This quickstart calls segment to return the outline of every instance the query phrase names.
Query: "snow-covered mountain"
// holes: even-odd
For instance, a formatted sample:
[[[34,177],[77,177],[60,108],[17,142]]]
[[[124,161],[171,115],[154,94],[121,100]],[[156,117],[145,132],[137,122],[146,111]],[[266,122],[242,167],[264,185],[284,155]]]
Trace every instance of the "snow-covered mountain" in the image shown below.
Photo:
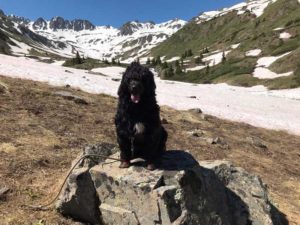
[[[27,28],[34,33],[46,38],[51,41],[64,43],[67,46],[59,50],[59,53],[64,56],[74,56],[75,51],[78,51],[86,57],[98,59],[109,58],[107,59],[117,58],[124,62],[129,62],[139,57],[147,55],[151,49],[159,44],[176,32],[186,24],[186,21],[176,19],[158,24],[151,22],[142,23],[137,21],[128,22],[118,29],[110,26],[96,26],[87,20],[76,19],[71,21],[65,19],[61,17],[54,17],[49,22],[40,17],[35,21],[29,21],[24,18],[11,15],[9,17],[14,23]]]

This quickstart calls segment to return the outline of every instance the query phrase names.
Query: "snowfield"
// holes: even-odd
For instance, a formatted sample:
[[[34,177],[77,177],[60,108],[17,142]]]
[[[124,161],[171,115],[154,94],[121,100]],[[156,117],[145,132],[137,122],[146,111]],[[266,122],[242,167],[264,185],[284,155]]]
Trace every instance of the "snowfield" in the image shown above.
[[[187,83],[164,81],[156,77],[157,91],[157,97],[160,105],[167,105],[176,109],[185,110],[193,108],[201,108],[204,113],[212,115],[229,120],[243,122],[256,126],[273,129],[284,130],[294,134],[300,135],[300,88],[291,90],[268,91],[265,87],[259,86],[248,88],[230,86],[225,84],[207,85],[199,85]],[[63,86],[68,84],[75,88],[79,88],[84,91],[92,93],[103,93],[116,96],[117,90],[120,83],[111,78],[121,78],[121,73],[126,69],[121,67],[105,68],[100,68],[93,70],[101,73],[107,76],[90,74],[88,71],[67,68],[57,65],[42,63],[28,58],[0,55],[0,74],[6,76],[44,82],[57,86]],[[196,96],[196,98],[191,98],[191,96]]]
[[[250,50],[245,53],[246,56],[255,57],[261,54],[262,50],[260,49],[252,49],[254,50]]]
[[[273,63],[277,60],[286,56],[290,54],[292,52],[288,52],[279,56],[275,56],[265,57],[259,58],[257,62],[256,67],[253,73],[253,76],[258,78],[261,79],[272,79],[285,76],[289,76],[293,74],[294,72],[292,71],[284,73],[278,74],[274,72],[267,68]]]

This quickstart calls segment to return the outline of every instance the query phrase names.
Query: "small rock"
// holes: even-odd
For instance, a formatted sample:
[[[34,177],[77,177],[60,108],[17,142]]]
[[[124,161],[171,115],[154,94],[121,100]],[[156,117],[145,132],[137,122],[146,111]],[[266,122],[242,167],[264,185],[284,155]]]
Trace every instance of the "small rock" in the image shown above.
[[[121,79],[115,78],[110,79],[113,81],[119,82]]]
[[[194,96],[189,96],[189,98],[196,99],[198,97]]]
[[[68,88],[72,87],[68,84],[64,86],[67,88]]]
[[[62,97],[69,100],[73,100],[75,103],[80,104],[88,105],[88,104],[87,100],[86,100],[83,98],[79,96],[75,95],[70,92],[64,91],[58,91],[53,93],[56,95]]]
[[[0,94],[3,94],[7,92],[8,91],[8,87],[3,83],[0,82]]]
[[[217,137],[213,139],[212,144],[222,144],[222,141],[220,137]]]
[[[6,194],[11,190],[9,188],[5,187],[0,187],[0,200],[5,200],[6,196]]]
[[[65,70],[65,72],[70,73],[74,73],[70,71],[68,71],[70,70]]]
[[[198,129],[194,129],[196,130],[189,131],[188,133],[190,136],[199,137],[203,135],[203,131]]]
[[[269,148],[264,144],[262,139],[258,137],[253,137],[253,136],[251,137],[247,137],[246,140],[251,144],[256,147],[263,149],[265,149],[265,150]]]
[[[161,121],[162,124],[168,124],[169,123],[166,118],[162,118]]]
[[[203,111],[199,108],[195,108],[188,110],[193,113],[201,114],[202,112]]]

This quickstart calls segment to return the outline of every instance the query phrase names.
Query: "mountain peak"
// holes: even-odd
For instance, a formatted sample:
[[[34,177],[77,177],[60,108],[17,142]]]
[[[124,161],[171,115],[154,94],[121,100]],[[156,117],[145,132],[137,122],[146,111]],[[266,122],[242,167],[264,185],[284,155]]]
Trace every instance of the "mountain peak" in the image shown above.
[[[37,19],[33,24],[33,26],[32,24],[34,30],[46,30],[48,27],[47,22],[41,17]]]

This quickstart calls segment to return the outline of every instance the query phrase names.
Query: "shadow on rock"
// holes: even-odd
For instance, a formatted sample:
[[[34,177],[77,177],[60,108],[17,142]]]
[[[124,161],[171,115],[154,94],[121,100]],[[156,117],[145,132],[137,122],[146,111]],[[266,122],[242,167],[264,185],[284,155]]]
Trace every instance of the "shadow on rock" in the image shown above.
[[[200,224],[211,225],[252,225],[288,224],[278,220],[280,214],[276,208],[269,204],[266,187],[259,177],[248,173],[244,169],[233,166],[230,162],[221,160],[197,162],[190,153],[180,150],[170,150],[164,154],[157,170],[149,171],[143,167],[143,163],[137,162],[127,170],[118,168],[119,163],[112,163],[113,160],[87,161],[73,172],[57,204],[58,210],[64,215],[94,224],[113,224],[150,225],[160,224],[167,225],[196,225]],[[90,152],[108,155],[116,153],[115,145],[101,144],[84,149],[84,153]],[[272,215],[277,210],[276,218]],[[274,219],[282,223],[274,223]],[[117,152],[113,157],[118,157]]]

